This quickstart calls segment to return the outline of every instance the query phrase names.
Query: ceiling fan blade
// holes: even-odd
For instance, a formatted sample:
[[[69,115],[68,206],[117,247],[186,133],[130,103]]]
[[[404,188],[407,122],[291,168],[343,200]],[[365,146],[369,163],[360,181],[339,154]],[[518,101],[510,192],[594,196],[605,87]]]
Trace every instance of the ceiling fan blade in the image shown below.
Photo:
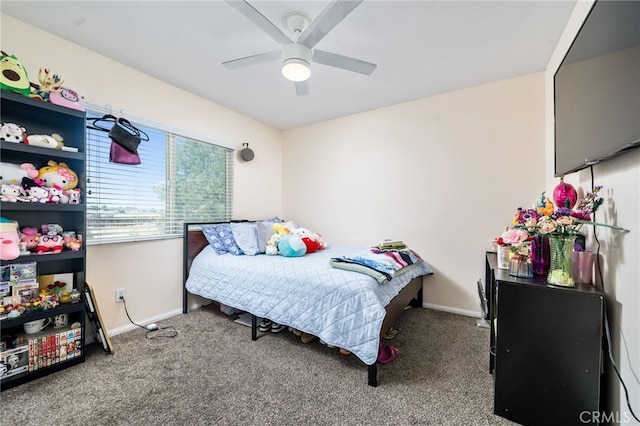
[[[340,0],[334,0],[322,10],[322,12],[314,19],[300,36],[297,41],[311,49],[335,27],[340,22],[360,4],[363,0],[350,0],[346,1]]]
[[[289,44],[293,41],[270,21],[246,1],[228,0],[226,2],[254,23],[273,39],[281,45]]]
[[[299,82],[295,82],[296,95],[300,96],[304,96],[309,94],[309,89],[308,82],[306,81],[303,81]]]
[[[378,65],[357,59],[337,54],[316,49],[314,51],[312,61],[326,65],[351,71],[366,75],[370,75],[376,68]]]
[[[266,62],[277,59],[281,57],[281,51],[274,51],[276,52],[271,52],[254,55],[236,59],[228,61],[222,63],[226,68],[232,70],[248,66]]]

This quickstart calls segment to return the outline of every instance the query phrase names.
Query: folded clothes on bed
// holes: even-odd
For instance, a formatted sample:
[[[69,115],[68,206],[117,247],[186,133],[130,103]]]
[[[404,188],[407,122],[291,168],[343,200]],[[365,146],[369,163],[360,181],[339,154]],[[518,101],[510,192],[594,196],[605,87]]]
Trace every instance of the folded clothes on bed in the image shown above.
[[[349,257],[345,256],[330,259],[330,265],[335,268],[348,270],[363,273],[373,277],[381,284],[389,280],[393,279],[393,277],[422,262],[421,257],[412,250],[407,248],[400,250],[381,250],[375,247],[368,250],[357,253]]]

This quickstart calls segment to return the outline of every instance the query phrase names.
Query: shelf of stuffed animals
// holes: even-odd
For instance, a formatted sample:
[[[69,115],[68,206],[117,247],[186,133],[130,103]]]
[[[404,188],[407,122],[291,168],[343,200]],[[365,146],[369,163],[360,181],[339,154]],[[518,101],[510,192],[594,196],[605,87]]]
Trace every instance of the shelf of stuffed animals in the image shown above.
[[[87,226],[85,197],[86,185],[86,111],[68,107],[6,91],[0,89],[0,141],[2,180],[2,196],[0,200],[1,220],[5,227],[1,231],[10,234],[12,241],[18,241],[18,252],[13,244],[9,249],[4,248],[0,265],[35,264],[38,275],[72,274],[73,288],[82,293],[86,280],[86,248],[80,237],[85,235]],[[85,344],[85,303],[61,305],[2,320],[0,329],[3,340],[11,335],[24,332],[23,323],[60,314],[68,314],[69,320],[81,324],[81,348]],[[25,372],[11,377],[2,377],[2,391],[72,365],[84,361],[84,349],[81,354],[71,362],[67,361],[42,370]],[[61,251],[57,245],[39,244],[37,248],[29,247],[29,236],[36,234],[50,236],[47,240],[42,237],[41,241],[51,241],[52,236],[51,225],[56,225],[55,236],[64,240]]]
[[[23,154],[27,154],[46,163],[51,158],[60,162],[71,160],[77,160],[84,161],[84,153],[59,149],[40,147],[22,143],[17,143],[5,141],[0,141],[1,148],[5,155],[12,152]]]
[[[56,134],[61,136],[62,141],[56,141],[54,148],[38,140],[39,145],[43,146],[50,151],[56,151],[60,154],[65,153],[81,152],[84,150],[85,112],[39,100],[2,90],[0,93],[2,124],[12,123],[23,129],[26,135],[34,135],[49,136]],[[39,109],[40,113],[33,113]]]

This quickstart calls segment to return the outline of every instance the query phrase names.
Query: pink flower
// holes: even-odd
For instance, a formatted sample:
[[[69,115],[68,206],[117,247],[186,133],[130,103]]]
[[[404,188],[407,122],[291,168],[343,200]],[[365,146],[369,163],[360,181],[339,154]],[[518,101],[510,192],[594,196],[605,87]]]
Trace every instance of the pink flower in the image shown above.
[[[501,236],[504,243],[509,244],[515,246],[519,246],[523,243],[529,239],[529,235],[527,231],[523,229],[517,228],[515,229],[510,229],[506,231]]]

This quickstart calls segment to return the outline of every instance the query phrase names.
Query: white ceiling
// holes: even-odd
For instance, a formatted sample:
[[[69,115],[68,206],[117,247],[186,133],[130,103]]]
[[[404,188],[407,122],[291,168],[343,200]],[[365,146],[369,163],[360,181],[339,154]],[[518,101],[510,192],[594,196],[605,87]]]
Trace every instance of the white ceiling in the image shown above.
[[[319,49],[372,62],[378,65],[372,75],[368,76],[313,63],[308,96],[296,96],[294,84],[281,76],[279,60],[230,71],[220,64],[224,61],[281,49],[277,43],[239,12],[223,1],[4,1],[0,4],[2,12],[152,76],[279,129],[287,129],[404,102],[454,90],[544,70],[577,0],[489,1],[391,1],[365,0],[315,46]],[[285,33],[290,34],[281,20],[290,11],[301,11],[312,19],[327,5],[328,1],[261,1],[251,0],[251,4]]]

